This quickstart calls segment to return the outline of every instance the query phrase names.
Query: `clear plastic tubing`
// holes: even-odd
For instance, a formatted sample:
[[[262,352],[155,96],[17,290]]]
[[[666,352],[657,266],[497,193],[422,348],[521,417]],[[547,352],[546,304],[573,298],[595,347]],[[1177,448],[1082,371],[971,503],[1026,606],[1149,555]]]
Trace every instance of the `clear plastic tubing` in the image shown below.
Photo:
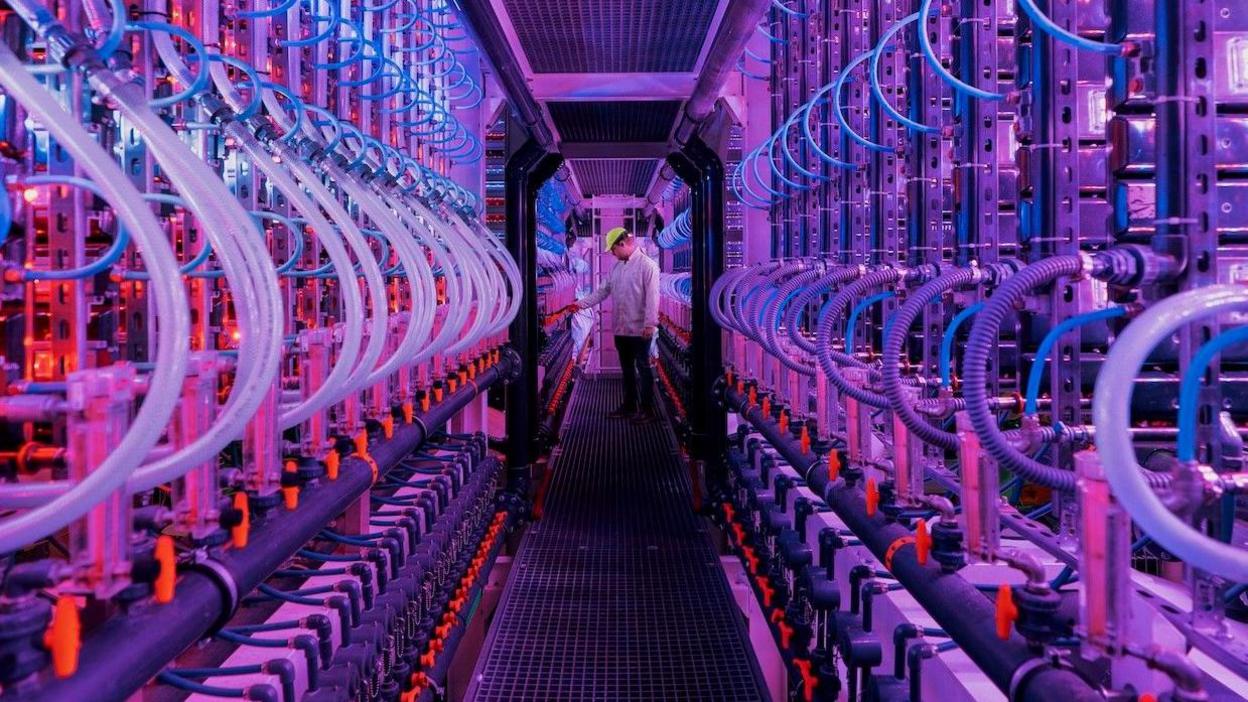
[[[223,447],[240,436],[277,380],[283,348],[282,338],[283,302],[271,256],[259,227],[219,179],[196,158],[158,116],[152,113],[135,87],[99,69],[89,76],[98,91],[113,99],[118,110],[133,120],[159,163],[178,188],[189,208],[200,220],[230,282],[241,334],[237,380],[224,408],[208,431],[177,451],[147,463],[132,476],[131,489],[148,489],[177,478],[191,467],[212,459]],[[154,43],[167,67],[182,79],[190,79],[190,73],[163,32],[153,32]],[[234,280],[230,275],[240,258],[247,274],[243,280]]]
[[[481,338],[489,337],[496,332],[500,320],[505,314],[507,306],[505,297],[506,287],[502,272],[496,264],[492,251],[484,246],[483,242],[473,242],[480,236],[457,217],[451,216],[448,223],[458,231],[476,257],[481,268],[488,280],[487,295],[492,311],[481,332]]]
[[[190,315],[177,261],[160,225],[137,191],[110,155],[59,104],[26,70],[23,63],[0,41],[0,84],[11,97],[26,107],[73,157],[76,164],[106,193],[121,223],[126,226],[152,275],[148,287],[160,319],[155,364],[150,379],[153,387],[178,387],[183,383],[189,351]],[[156,445],[178,404],[179,394],[156,392],[147,394],[129,429],[111,453],[85,479],[39,507],[0,522],[0,553],[9,553],[60,530],[88,512],[96,503],[123,486],[132,468]]]
[[[360,262],[369,291],[372,310],[369,326],[369,337],[365,351],[350,375],[342,383],[341,398],[362,387],[358,380],[357,368],[362,367],[371,368],[375,367],[384,351],[388,326],[388,301],[384,281],[371,249],[355,221],[321,179],[304,160],[287,147],[274,145],[282,155],[284,162],[302,185],[307,189],[312,198],[324,208],[330,219],[337,223],[342,234]]]
[[[396,220],[397,227],[383,230],[396,252],[407,276],[411,293],[413,309],[409,316],[407,328],[402,339],[388,359],[372,369],[361,381],[364,386],[375,384],[412,361],[427,343],[432,330],[436,307],[436,283],[423,251],[419,249],[416,237]],[[353,180],[353,185],[365,187]]]
[[[96,90],[113,101],[117,109],[132,122],[163,169],[202,224],[224,268],[236,245],[243,252],[251,283],[246,290],[235,290],[232,297],[239,310],[241,341],[238,380],[220,415],[210,428],[186,446],[141,468],[135,475],[142,486],[150,487],[174,480],[189,468],[214,458],[223,447],[240,436],[277,380],[283,348],[282,335],[283,304],[276,273],[264,238],[257,225],[220,179],[183,145],[174,132],[148,108],[138,87],[103,71],[93,71],[89,77]],[[257,308],[245,319],[243,313],[251,304]],[[240,296],[255,295],[240,302]]]
[[[398,208],[395,213],[412,227],[422,229],[428,232],[428,236],[423,239],[433,254],[434,260],[441,267],[448,282],[448,300],[455,301],[451,305],[448,314],[430,347],[426,350],[427,356],[416,361],[421,362],[436,354],[440,354],[452,344],[463,325],[466,315],[467,305],[458,301],[463,300],[461,282],[455,274],[456,263],[451,254],[438,239],[428,220],[419,217],[409,208]],[[406,202],[414,205],[410,199]]]
[[[343,298],[344,313],[344,334],[332,369],[319,388],[301,402],[291,407],[282,407],[278,419],[279,429],[284,430],[298,425],[319,411],[341,399],[341,387],[356,362],[362,345],[364,322],[366,314],[353,263],[339,233],[321,213],[321,209],[304,192],[284,165],[289,159],[278,154],[269,152],[240,124],[232,123],[224,130],[251,158],[253,163],[305,219],[333,264]],[[373,259],[369,256],[361,263],[365,266]]]
[[[433,273],[423,252],[418,250],[414,237],[393,214],[391,210],[379,197],[351,175],[331,167],[332,176],[354,200],[390,241],[397,253],[412,287],[413,305],[421,291],[425,300],[433,302],[432,292],[437,288],[433,280]],[[404,362],[412,362],[409,353],[418,352],[417,346],[425,345],[433,329],[433,311],[430,305],[422,308],[421,315],[409,320],[407,332],[394,353],[382,364],[356,368],[356,378],[361,388],[372,385],[402,366]]]
[[[1193,567],[1234,582],[1248,582],[1248,553],[1239,546],[1225,543],[1206,535],[1171,512],[1156,494],[1145,478],[1145,471],[1138,463],[1130,429],[1132,393],[1140,370],[1158,344],[1170,338],[1175,330],[1204,318],[1234,312],[1248,311],[1248,290],[1241,286],[1215,285],[1177,294],[1154,303],[1139,317],[1129,324],[1112,345],[1097,379],[1092,404],[1096,446],[1107,478],[1115,497],[1141,529],[1162,547]]]

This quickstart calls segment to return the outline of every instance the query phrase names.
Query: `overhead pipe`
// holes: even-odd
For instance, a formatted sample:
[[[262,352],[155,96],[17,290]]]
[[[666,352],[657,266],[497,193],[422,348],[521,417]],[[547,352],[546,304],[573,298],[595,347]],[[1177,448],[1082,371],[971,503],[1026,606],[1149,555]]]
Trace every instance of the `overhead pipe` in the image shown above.
[[[777,422],[732,387],[725,387],[723,396],[726,405],[748,421],[791,466],[804,475],[811,489],[821,496],[837,516],[881,562],[889,561],[891,574],[1009,699],[1021,702],[1098,702],[1104,698],[1083,679],[1071,670],[1054,666],[1037,656],[1022,636],[1013,631],[1005,641],[997,637],[993,601],[956,572],[946,573],[936,562],[921,566],[914,548],[892,548],[904,538],[913,538],[913,533],[906,527],[889,519],[882,511],[868,516],[863,488],[840,479],[830,481],[822,456],[804,452],[800,443],[790,432],[781,431]]]
[[[0,697],[0,701],[55,702],[62,700],[124,701],[167,666],[171,653],[181,652],[225,623],[241,600],[325,527],[369,491],[373,484],[372,467],[359,457],[343,458],[337,479],[304,488],[296,510],[275,509],[253,522],[249,548],[216,550],[192,565],[181,566],[174,599],[166,605],[143,602],[103,623],[82,641],[78,670],[67,679],[56,678],[48,667],[37,678],[9,687]],[[416,412],[413,423],[395,427],[393,438],[370,447],[370,454],[383,474],[421,446],[430,435],[495,383],[511,380],[516,370],[514,356],[505,353],[499,361],[426,412]]]
[[[694,90],[686,104],[673,136],[676,148],[682,148],[689,144],[698,129],[713,112],[721,90],[731,73],[736,70],[737,62],[771,4],[770,0],[734,0],[728,4],[712,44],[708,52]]]
[[[463,27],[476,46],[481,48],[483,56],[492,69],[505,93],[533,140],[546,150],[554,150],[555,138],[544,118],[543,111],[530,91],[516,56],[512,50],[500,22],[488,0],[446,0],[448,4],[460,19]]]
[[[732,0],[726,9],[705,59],[698,79],[673,132],[672,145],[677,152],[687,145],[702,125],[713,113],[723,87],[736,67],[738,61],[770,6],[770,0]],[[660,203],[662,193],[678,172],[665,163],[645,197],[646,208],[653,211]]]

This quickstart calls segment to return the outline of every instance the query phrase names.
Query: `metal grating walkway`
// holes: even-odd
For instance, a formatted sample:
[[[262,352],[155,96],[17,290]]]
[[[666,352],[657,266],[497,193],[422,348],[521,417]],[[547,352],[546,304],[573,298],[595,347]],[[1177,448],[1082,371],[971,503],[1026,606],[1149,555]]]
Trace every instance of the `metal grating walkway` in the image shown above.
[[[691,511],[688,476],[665,423],[639,427],[604,417],[621,399],[620,381],[582,378],[574,391],[542,520],[533,525],[523,539],[466,699],[474,701],[675,700],[762,701],[768,698],[745,633],[743,621],[702,521]]]

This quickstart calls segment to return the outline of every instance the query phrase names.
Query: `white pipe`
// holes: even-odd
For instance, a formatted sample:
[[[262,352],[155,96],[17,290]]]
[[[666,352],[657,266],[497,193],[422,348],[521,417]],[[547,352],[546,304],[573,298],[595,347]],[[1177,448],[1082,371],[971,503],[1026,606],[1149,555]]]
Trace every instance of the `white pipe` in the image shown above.
[[[489,315],[483,315],[483,324],[476,340],[486,338],[492,334],[505,311],[504,297],[504,285],[501,273],[492,256],[492,252],[482,247],[475,233],[471,230],[457,217],[451,216],[446,220],[465,242],[476,260],[476,264],[484,279],[484,297],[482,309],[489,308]]]
[[[246,255],[236,242],[223,236],[205,224],[206,233],[217,257],[235,302],[240,329],[253,326],[262,313],[259,308],[258,293],[251,279],[253,273],[246,262]],[[194,76],[181,57],[168,34],[153,31],[150,35],[157,53],[165,67],[184,85],[188,85],[194,81]],[[260,340],[242,339],[236,375],[236,379],[248,384],[254,373],[253,365]]]
[[[347,395],[350,390],[349,373],[357,364],[375,364],[384,349],[388,324],[386,312],[386,292],[380,270],[363,235],[327,188],[321,187],[319,179],[304,165],[301,157],[280,145],[274,145],[284,163],[291,169],[329,216],[342,225],[341,234],[357,257],[370,293],[373,310],[369,341],[361,359],[359,352],[363,331],[363,322],[353,314],[347,315],[344,340],[333,368],[320,388],[303,403],[281,409],[278,420],[279,428],[284,430],[305,421],[316,412]],[[318,236],[335,266],[349,310],[363,309],[353,266],[335,257],[332,240],[338,236],[331,231],[328,236]],[[155,31],[153,40],[163,63],[183,82],[193,81],[193,74],[174,47],[168,35]],[[222,65],[213,62],[210,66],[214,83],[232,108],[240,112],[245,106],[245,100],[229,80]],[[255,147],[258,143],[237,124],[229,128],[230,134]],[[252,154],[252,160],[263,170],[272,165],[270,156]],[[306,215],[317,210],[317,205],[309,203],[308,209],[302,211]],[[309,223],[315,225],[311,216],[305,216]],[[295,191],[299,188],[293,183],[288,183]],[[279,173],[271,178],[282,178]]]
[[[510,325],[520,311],[524,293],[521,274],[516,263],[510,254],[502,244],[480,221],[474,219],[471,224],[478,231],[479,237],[496,253],[496,258],[504,267],[510,287],[510,303],[498,330],[498,332]]]
[[[1171,336],[1175,330],[1204,318],[1230,312],[1248,310],[1248,290],[1241,286],[1215,285],[1174,295],[1152,304],[1144,313],[1129,324],[1112,345],[1097,379],[1092,406],[1098,454],[1114,495],[1143,531],[1165,549],[1193,567],[1237,583],[1248,582],[1248,552],[1240,546],[1227,544],[1207,536],[1169,511],[1144,478],[1145,469],[1138,464],[1130,428],[1132,392],[1139,372],[1156,346]]]
[[[505,291],[505,284],[502,273],[493,256],[493,252],[484,246],[483,242],[478,241],[478,234],[466,225],[460,218],[450,215],[445,219],[467,244],[476,259],[477,265],[485,280],[485,293],[491,312],[486,319],[481,332],[481,339],[493,333],[506,308],[504,299]]]
[[[151,275],[146,287],[153,298],[159,320],[155,366],[150,378],[153,388],[181,387],[190,351],[190,315],[177,261],[159,222],[116,162],[71,115],[66,113],[55,98],[28,74],[25,67],[4,42],[0,42],[0,85],[53,135],[57,142],[73,156],[75,164],[105,192],[122,226],[126,226]],[[147,394],[129,429],[107,457],[80,483],[43,505],[0,522],[0,553],[9,553],[60,530],[82,516],[107,495],[122,487],[134,466],[156,445],[179,402],[178,392],[152,392]]]

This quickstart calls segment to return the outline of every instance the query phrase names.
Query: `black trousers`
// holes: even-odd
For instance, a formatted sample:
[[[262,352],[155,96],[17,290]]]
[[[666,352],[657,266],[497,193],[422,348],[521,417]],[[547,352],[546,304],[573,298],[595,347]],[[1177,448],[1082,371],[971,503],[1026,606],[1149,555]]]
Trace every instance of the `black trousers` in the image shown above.
[[[637,409],[654,410],[654,380],[649,358],[650,340],[640,336],[618,336],[614,337],[622,368],[624,385],[624,408],[632,410]]]

